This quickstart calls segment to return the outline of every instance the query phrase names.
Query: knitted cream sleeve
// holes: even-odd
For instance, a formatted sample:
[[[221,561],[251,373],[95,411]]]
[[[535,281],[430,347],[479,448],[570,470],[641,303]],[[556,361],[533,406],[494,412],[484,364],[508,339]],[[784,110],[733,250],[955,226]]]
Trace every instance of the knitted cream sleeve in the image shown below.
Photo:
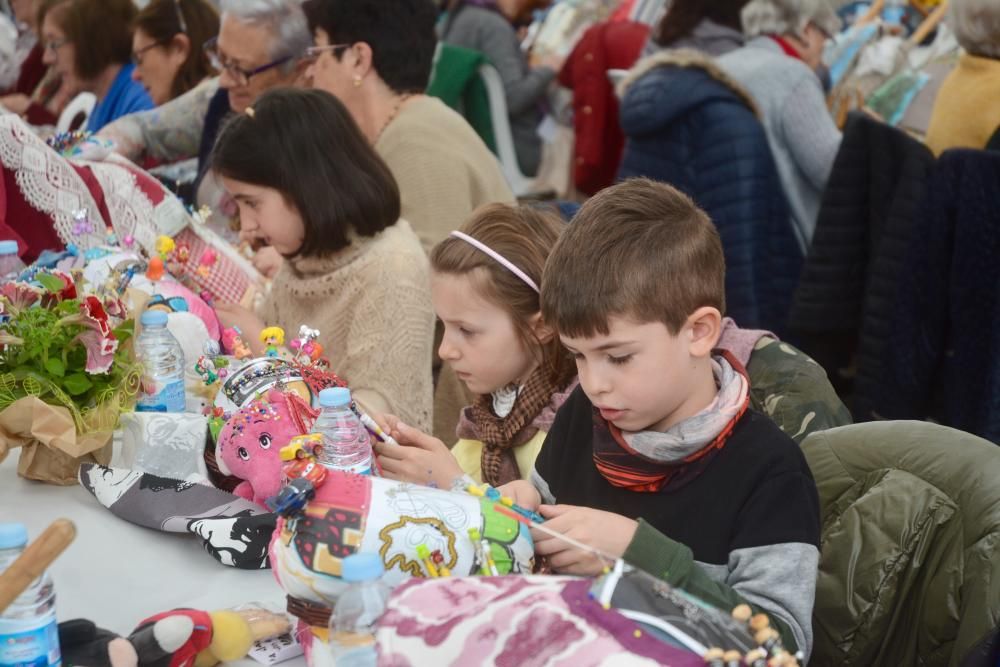
[[[345,288],[358,294],[357,306],[349,320],[341,343],[344,347],[344,362],[337,372],[347,378],[356,398],[363,408],[370,412],[395,414],[405,422],[426,432],[432,428],[432,389],[431,362],[434,322],[428,278],[428,263],[426,257],[395,253],[367,258],[363,269],[354,274]]]

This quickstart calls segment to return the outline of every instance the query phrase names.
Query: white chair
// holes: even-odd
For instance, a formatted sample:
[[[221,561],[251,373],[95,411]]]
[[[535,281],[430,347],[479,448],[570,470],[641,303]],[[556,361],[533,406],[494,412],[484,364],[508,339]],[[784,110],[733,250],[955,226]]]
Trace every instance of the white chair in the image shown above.
[[[519,167],[510,125],[503,82],[498,71],[492,65],[484,64],[479,67],[479,74],[486,88],[498,158],[503,172],[515,196],[520,197],[531,193],[534,179],[523,174]]]
[[[82,92],[72,99],[64,109],[60,116],[56,125],[57,132],[68,132],[73,121],[79,115],[83,114],[83,122],[81,126],[85,126],[87,121],[97,102],[97,98],[93,93],[87,92]]]

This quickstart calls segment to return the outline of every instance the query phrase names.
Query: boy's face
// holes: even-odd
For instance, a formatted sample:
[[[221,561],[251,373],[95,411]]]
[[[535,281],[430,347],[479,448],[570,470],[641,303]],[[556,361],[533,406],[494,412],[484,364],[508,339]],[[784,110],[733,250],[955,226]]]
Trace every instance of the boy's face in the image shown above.
[[[626,318],[614,316],[609,319],[609,334],[586,338],[560,337],[563,343],[575,356],[581,385],[593,405],[600,410],[602,417],[624,431],[665,430],[705,408],[704,366],[693,351],[694,331],[687,325],[675,337],[662,322],[637,323]]]

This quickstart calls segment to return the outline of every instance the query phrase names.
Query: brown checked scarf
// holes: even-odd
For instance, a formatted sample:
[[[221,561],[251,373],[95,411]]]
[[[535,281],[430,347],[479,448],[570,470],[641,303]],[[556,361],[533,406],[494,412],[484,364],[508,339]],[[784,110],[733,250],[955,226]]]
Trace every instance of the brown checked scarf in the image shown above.
[[[556,411],[575,386],[575,381],[563,392],[557,392],[560,388],[550,378],[550,374],[540,367],[533,372],[520,390],[510,413],[502,419],[493,412],[491,395],[478,396],[474,403],[463,410],[457,430],[458,438],[478,440],[483,443],[481,462],[483,481],[495,487],[522,478],[513,449],[528,442],[538,431],[549,427]]]
[[[727,351],[718,351],[713,358],[713,369],[719,391],[713,403],[699,413],[675,425],[663,433],[648,431],[626,433],[603,419],[598,410],[594,409],[593,446],[593,460],[598,470],[612,485],[638,492],[654,492],[681,488],[700,474],[725,445],[735,426],[749,406],[749,381],[741,364]]]

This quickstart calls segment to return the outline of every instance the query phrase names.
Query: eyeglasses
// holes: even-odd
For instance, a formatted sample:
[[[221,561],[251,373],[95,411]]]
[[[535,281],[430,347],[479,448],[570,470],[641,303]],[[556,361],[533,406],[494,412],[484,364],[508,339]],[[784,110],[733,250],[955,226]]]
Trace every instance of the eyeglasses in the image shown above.
[[[146,46],[132,53],[131,58],[133,63],[137,66],[141,66],[143,61],[142,56],[147,52],[156,47],[167,44],[170,40],[160,40]]]
[[[328,51],[332,53],[335,58],[339,58],[338,50],[341,53],[353,45],[349,43],[345,43],[343,44],[339,44],[316,46],[308,47],[304,52],[303,58],[311,61],[316,59],[323,53]]]
[[[44,43],[43,46],[45,50],[50,50],[54,53],[56,52],[64,46],[69,43],[70,40],[67,37],[62,39],[49,41]]]
[[[250,78],[256,75],[285,63],[293,59],[291,55],[283,57],[251,70],[243,69],[227,60],[218,52],[217,37],[209,40],[203,45],[203,49],[209,59],[211,66],[220,71],[226,71],[235,81],[238,86],[244,86],[248,85]]]

